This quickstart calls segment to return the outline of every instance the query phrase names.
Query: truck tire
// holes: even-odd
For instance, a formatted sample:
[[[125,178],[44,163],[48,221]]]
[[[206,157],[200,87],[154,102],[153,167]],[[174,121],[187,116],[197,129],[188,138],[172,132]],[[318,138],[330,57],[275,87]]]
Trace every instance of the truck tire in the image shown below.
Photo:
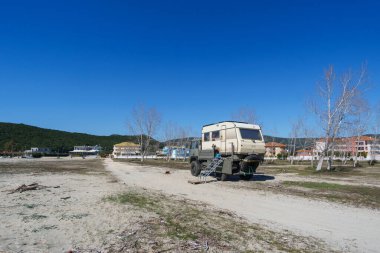
[[[199,175],[201,171],[201,166],[199,162],[197,161],[192,161],[191,164],[191,174],[194,176],[199,176]]]

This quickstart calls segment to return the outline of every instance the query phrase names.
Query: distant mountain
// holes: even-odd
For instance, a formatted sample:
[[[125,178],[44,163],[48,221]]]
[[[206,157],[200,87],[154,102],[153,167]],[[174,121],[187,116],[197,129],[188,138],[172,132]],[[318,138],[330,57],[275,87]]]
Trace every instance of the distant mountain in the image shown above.
[[[0,151],[22,151],[26,149],[30,149],[32,147],[46,147],[50,148],[54,151],[65,152],[72,150],[74,146],[85,145],[98,145],[102,146],[104,150],[109,152],[113,150],[113,145],[119,143],[127,141],[136,142],[136,136],[120,135],[100,136],[81,133],[75,133],[41,128],[24,124],[4,123],[0,123]]]

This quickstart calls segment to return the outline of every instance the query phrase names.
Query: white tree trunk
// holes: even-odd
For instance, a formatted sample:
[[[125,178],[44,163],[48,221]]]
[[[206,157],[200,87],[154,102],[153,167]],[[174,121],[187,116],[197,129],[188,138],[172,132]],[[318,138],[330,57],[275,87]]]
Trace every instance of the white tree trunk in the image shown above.
[[[328,157],[327,170],[330,171],[332,167],[332,160],[331,156]]]
[[[358,152],[355,156],[354,161],[354,165],[352,166],[357,167],[358,161],[358,156],[357,158],[358,154]]]
[[[321,171],[324,159],[324,157],[322,154],[319,159],[318,164],[316,170],[317,171]]]

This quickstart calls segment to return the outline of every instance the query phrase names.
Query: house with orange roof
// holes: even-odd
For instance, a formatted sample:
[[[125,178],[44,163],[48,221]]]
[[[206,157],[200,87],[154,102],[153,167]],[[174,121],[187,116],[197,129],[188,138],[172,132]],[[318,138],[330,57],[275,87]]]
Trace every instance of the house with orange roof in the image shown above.
[[[312,148],[306,148],[304,149],[296,150],[296,156],[301,157],[308,157],[313,155],[314,151],[314,149]]]
[[[267,142],[269,143],[265,143],[265,151],[266,149],[265,156],[268,157],[277,157],[278,154],[283,154],[287,153],[286,149],[286,145],[281,143],[273,142]]]

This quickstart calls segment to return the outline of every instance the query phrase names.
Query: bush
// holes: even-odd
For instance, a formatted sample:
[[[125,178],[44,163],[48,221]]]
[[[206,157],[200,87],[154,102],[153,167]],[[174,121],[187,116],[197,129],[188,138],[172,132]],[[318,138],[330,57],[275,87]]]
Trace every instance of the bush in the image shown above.
[[[287,154],[283,154],[279,153],[278,155],[277,153],[277,159],[282,160],[286,160],[287,158]]]
[[[32,156],[34,158],[41,158],[42,157],[42,153],[33,153]]]
[[[377,161],[375,160],[369,160],[368,163],[369,165],[373,165],[377,164]]]

